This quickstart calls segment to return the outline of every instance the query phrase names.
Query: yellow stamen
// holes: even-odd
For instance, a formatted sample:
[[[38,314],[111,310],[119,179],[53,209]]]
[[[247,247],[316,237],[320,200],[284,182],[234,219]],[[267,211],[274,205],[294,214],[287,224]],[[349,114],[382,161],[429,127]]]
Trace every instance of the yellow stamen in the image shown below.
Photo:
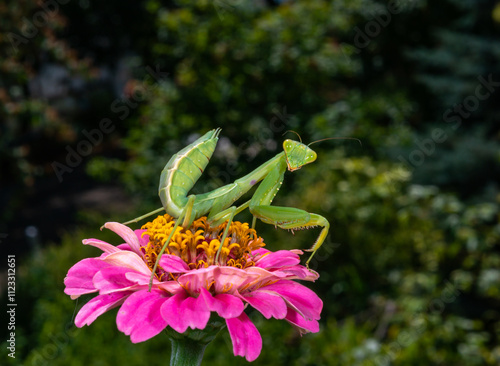
[[[218,263],[214,263],[227,222],[213,228],[208,225],[206,216],[194,221],[190,228],[178,227],[167,246],[164,254],[171,254],[179,257],[192,269],[206,268],[212,265],[229,266],[243,269],[255,265],[251,252],[265,246],[262,238],[257,236],[256,231],[250,228],[248,224],[234,221],[230,225],[227,236],[222,246]],[[146,230],[141,236],[149,235],[149,243],[143,247],[145,253],[144,257],[148,267],[152,270],[160,252],[170,234],[175,223],[175,219],[166,214],[147,223],[141,228]],[[165,272],[159,265],[156,274],[159,279],[173,278],[172,274]]]

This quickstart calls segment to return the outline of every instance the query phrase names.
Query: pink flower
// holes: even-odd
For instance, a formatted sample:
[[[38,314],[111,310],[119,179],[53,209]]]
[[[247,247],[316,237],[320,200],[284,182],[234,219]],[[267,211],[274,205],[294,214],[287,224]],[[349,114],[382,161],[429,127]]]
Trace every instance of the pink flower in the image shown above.
[[[159,217],[139,230],[134,231],[122,224],[111,222],[104,224],[123,238],[125,244],[115,246],[96,239],[83,239],[83,244],[95,246],[104,251],[100,257],[83,259],[70,269],[65,279],[65,292],[74,299],[84,294],[99,293],[81,308],[75,319],[76,326],[90,325],[98,316],[115,307],[121,306],[116,317],[118,329],[130,337],[133,343],[142,342],[158,334],[168,326],[181,334],[188,329],[204,329],[213,311],[225,320],[233,345],[234,354],[245,357],[249,361],[255,360],[261,352],[262,340],[258,331],[244,311],[245,307],[250,306],[259,311],[266,318],[284,319],[296,327],[301,333],[318,332],[322,301],[314,292],[293,280],[315,281],[319,275],[299,264],[301,251],[297,250],[271,252],[261,247],[265,245],[260,237],[254,240],[256,233],[245,224],[232,222],[217,264],[215,258],[225,224],[211,230],[203,218],[195,221],[189,230],[178,227],[158,266],[151,291],[148,291],[150,276],[158,254],[172,229],[174,221],[169,215]]]

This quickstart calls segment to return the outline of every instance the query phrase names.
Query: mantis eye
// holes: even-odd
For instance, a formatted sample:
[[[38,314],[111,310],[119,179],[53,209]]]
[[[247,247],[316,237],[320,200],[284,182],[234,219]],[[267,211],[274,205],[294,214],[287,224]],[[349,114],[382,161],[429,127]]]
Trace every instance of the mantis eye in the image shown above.
[[[283,146],[285,150],[289,150],[292,149],[293,145],[291,141],[289,140],[285,140],[283,144]]]
[[[305,159],[306,163],[310,163],[316,160],[317,156],[317,154],[313,151],[309,151],[307,154]]]

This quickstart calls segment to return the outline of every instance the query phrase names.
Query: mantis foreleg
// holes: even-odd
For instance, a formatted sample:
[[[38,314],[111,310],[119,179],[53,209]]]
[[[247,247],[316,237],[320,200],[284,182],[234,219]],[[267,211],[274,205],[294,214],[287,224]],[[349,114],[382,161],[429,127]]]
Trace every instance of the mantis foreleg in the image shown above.
[[[282,183],[287,164],[282,160],[261,183],[250,202],[249,208],[252,215],[262,221],[284,229],[295,230],[306,229],[311,227],[322,226],[323,228],[318,238],[315,243],[309,251],[313,252],[305,264],[308,265],[315,253],[321,246],[325,239],[329,229],[330,224],[325,218],[319,215],[295,208],[288,207],[270,206],[273,200]]]
[[[322,245],[328,233],[330,225],[328,221],[322,216],[299,209],[290,207],[268,206],[258,206],[253,209],[253,214],[262,221],[279,227],[283,229],[295,230],[300,230],[318,226],[324,227],[314,245],[306,251],[312,251],[312,254],[306,262],[307,267],[316,252]]]

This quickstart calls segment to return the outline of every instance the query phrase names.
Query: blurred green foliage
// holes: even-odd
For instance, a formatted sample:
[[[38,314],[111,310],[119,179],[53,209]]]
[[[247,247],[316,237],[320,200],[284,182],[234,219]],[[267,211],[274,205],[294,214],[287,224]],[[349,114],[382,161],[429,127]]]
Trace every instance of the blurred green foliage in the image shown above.
[[[264,348],[256,364],[331,365],[491,365],[500,364],[500,230],[498,94],[492,93],[454,130],[442,115],[475,93],[479,75],[499,80],[498,26],[493,17],[494,1],[398,2],[402,6],[363,48],[356,43],[356,35],[366,31],[369,23],[387,16],[388,3],[376,1],[291,1],[280,4],[250,2],[174,1],[149,0],[134,9],[142,25],[135,38],[129,28],[122,30],[143,64],[135,69],[137,80],[146,80],[146,65],[169,73],[167,80],[157,81],[135,114],[118,122],[115,139],[127,158],[95,154],[86,168],[89,174],[101,180],[118,180],[143,204],[111,218],[94,213],[82,213],[79,230],[62,237],[62,244],[38,251],[19,270],[18,301],[25,316],[19,317],[18,354],[24,365],[131,365],[168,363],[170,345],[164,335],[134,346],[116,328],[113,310],[82,330],[64,329],[71,321],[75,304],[63,292],[63,277],[74,262],[100,251],[80,245],[81,239],[93,237],[119,244],[115,236],[95,230],[105,221],[126,220],[159,206],[157,191],[159,173],[170,156],[208,129],[223,127],[218,147],[194,193],[204,192],[234,180],[279,153],[284,131],[295,130],[306,143],[328,137],[355,137],[363,141],[337,140],[315,144],[318,161],[286,177],[275,204],[302,208],[326,216],[332,225],[329,237],[311,264],[322,276],[311,286],[324,301],[320,333],[300,336],[285,321],[265,320],[256,313],[251,314],[264,339]],[[319,233],[315,229],[292,234],[258,222],[257,229],[271,250],[310,247]],[[242,358],[233,358],[229,337],[225,329],[207,349],[204,364],[247,364]],[[92,14],[102,18],[109,12],[109,5],[94,5],[79,13],[71,6],[64,15],[84,28],[92,23]],[[438,127],[447,135],[444,141],[430,143]],[[424,159],[419,165],[411,161],[417,151]],[[134,22],[128,11],[120,6],[124,19]],[[92,49],[91,42],[81,41],[79,48]],[[77,131],[83,126],[76,123],[69,125]],[[250,220],[248,212],[237,219]]]
[[[33,185],[33,177],[43,171],[43,167],[35,163],[42,148],[48,150],[49,142],[60,138],[72,132],[65,120],[58,116],[54,106],[30,95],[28,84],[35,74],[40,55],[71,65],[71,55],[65,48],[66,44],[55,44],[54,33],[63,26],[63,20],[60,16],[54,18],[52,22],[36,28],[28,19],[40,8],[32,1],[6,1],[0,7],[1,28],[0,41],[0,165],[2,173],[0,180],[1,185],[9,188],[17,186],[25,187]],[[0,194],[0,201],[15,201],[19,193],[13,188]],[[2,210],[2,221],[13,216],[12,210]],[[20,203],[16,202],[10,207],[15,207]],[[56,52],[58,48],[66,52]]]

